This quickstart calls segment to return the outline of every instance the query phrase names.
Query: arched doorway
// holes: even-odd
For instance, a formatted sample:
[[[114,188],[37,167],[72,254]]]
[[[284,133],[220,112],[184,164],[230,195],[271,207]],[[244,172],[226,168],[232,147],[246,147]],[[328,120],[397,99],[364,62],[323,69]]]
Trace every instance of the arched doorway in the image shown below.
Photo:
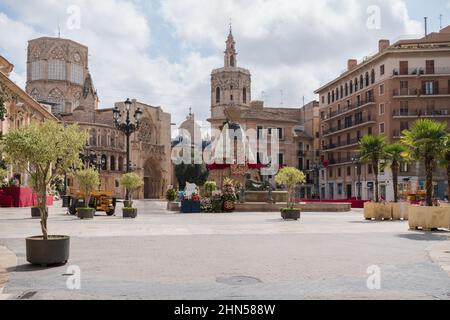
[[[144,166],[144,199],[159,199],[161,195],[162,183],[163,185],[161,168],[157,160],[152,159],[148,159]]]

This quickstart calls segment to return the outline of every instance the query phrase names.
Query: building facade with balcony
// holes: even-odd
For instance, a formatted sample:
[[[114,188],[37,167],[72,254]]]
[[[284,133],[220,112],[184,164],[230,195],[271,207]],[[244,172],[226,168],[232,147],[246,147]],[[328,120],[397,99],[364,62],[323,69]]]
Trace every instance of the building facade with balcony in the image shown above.
[[[401,40],[392,45],[388,40],[380,40],[377,54],[359,63],[355,60],[348,60],[347,71],[316,91],[319,96],[320,104],[322,160],[326,167],[321,172],[321,197],[332,199],[343,199],[357,197],[360,190],[363,199],[374,199],[374,182],[373,167],[364,163],[359,170],[355,160],[360,137],[368,134],[385,135],[389,143],[397,141],[400,137],[402,131],[409,128],[417,119],[428,118],[447,123],[450,129],[450,26],[437,33],[432,33],[421,39]],[[402,164],[400,180],[401,188],[414,181],[421,188],[424,184],[424,169],[418,164]],[[387,170],[380,173],[380,194],[387,200],[393,200],[392,182],[391,173]],[[435,174],[435,196],[443,198],[447,185],[444,172],[437,168]],[[358,178],[362,184],[359,188]]]

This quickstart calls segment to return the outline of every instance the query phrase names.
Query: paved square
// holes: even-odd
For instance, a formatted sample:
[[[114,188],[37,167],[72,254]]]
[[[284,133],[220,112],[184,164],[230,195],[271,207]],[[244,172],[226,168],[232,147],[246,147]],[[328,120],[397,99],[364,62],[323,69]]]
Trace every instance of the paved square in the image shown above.
[[[283,222],[279,213],[247,213],[183,215],[165,212],[165,203],[138,201],[139,215],[136,220],[122,220],[120,207],[115,218],[101,214],[91,221],[82,221],[64,213],[64,208],[51,208],[49,224],[51,234],[71,235],[71,258],[66,266],[44,269],[28,265],[25,259],[25,237],[40,234],[39,221],[30,219],[30,209],[0,209],[0,246],[6,247],[16,255],[18,267],[8,267],[9,279],[3,291],[9,298],[36,299],[321,299],[450,299],[450,277],[432,257],[448,258],[449,232],[425,233],[408,231],[407,222],[364,222],[360,209],[349,213],[304,213],[300,222]],[[374,265],[381,269],[381,290],[367,289],[367,268]],[[67,270],[70,266],[78,266],[81,271],[81,290],[68,290],[66,283],[68,279]]]

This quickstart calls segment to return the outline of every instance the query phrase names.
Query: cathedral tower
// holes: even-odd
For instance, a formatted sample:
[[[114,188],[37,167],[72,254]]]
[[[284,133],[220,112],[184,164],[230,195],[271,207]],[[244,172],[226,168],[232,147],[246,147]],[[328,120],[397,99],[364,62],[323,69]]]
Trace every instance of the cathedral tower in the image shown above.
[[[212,71],[211,78],[211,95],[212,117],[214,119],[225,119],[224,108],[229,106],[242,107],[244,108],[249,106],[251,99],[251,75],[249,70],[237,66],[237,54],[235,46],[235,41],[230,27],[229,35],[226,41],[226,48],[224,54],[224,67]]]

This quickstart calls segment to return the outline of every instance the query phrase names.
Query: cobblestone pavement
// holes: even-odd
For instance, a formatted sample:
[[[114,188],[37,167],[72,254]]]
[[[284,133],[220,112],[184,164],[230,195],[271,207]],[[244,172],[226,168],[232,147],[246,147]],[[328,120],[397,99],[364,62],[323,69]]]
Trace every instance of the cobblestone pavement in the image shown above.
[[[40,234],[39,222],[30,218],[30,209],[0,209],[0,245],[14,252],[17,257],[17,267],[5,267],[10,279],[2,292],[11,298],[24,299],[450,299],[450,278],[445,269],[450,253],[449,232],[424,233],[408,231],[407,222],[372,222],[363,220],[362,211],[356,210],[350,213],[304,213],[300,222],[283,222],[278,213],[250,213],[181,215],[165,212],[165,203],[138,201],[139,215],[136,220],[122,220],[120,212],[115,218],[100,214],[90,221],[82,221],[65,214],[64,209],[57,207],[51,209],[49,223],[50,233],[71,235],[71,257],[68,265],[45,269],[28,265],[25,259],[25,237]],[[369,290],[367,286],[369,266],[378,266],[381,273],[381,289]],[[81,290],[70,290],[67,286],[71,266],[79,267],[81,272]],[[0,256],[0,273],[2,268]]]

